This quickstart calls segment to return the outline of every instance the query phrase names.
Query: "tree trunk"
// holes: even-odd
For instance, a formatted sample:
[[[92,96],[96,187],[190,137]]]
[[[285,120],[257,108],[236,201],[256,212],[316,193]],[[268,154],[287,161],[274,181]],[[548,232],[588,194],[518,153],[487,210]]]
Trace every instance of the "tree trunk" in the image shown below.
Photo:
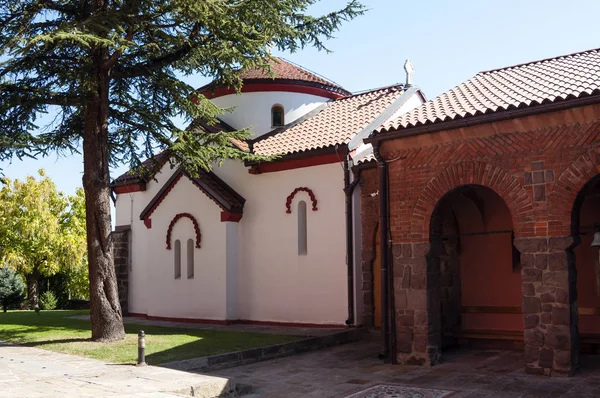
[[[125,337],[121,308],[118,297],[117,283],[113,257],[113,244],[111,236],[111,222],[109,176],[108,117],[109,72],[103,68],[107,50],[95,49],[91,55],[95,66],[92,74],[96,79],[96,89],[93,97],[89,99],[86,105],[84,117],[84,126],[83,149],[84,165],[83,184],[85,193],[90,293],[90,306],[92,341],[115,341]]]
[[[39,294],[38,281],[40,277],[39,272],[33,271],[32,273],[26,276],[28,300],[32,308],[35,308],[39,303]]]

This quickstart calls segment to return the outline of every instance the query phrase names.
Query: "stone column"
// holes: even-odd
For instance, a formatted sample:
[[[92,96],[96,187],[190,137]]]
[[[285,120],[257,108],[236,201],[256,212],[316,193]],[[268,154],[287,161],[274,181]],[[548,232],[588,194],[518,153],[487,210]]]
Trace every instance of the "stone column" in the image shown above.
[[[396,323],[396,335],[397,361],[402,364],[417,365],[433,365],[438,361],[440,354],[439,333],[440,319],[439,274],[439,255],[437,270],[428,264],[427,258],[430,248],[430,243],[401,243],[393,245],[393,288]]]
[[[515,245],[521,253],[522,279],[522,306],[524,325],[525,360],[526,372],[531,374],[559,376],[572,376],[578,361],[578,344],[576,290],[576,275],[572,257],[569,253],[574,246],[572,237],[539,237],[535,238],[515,238]]]
[[[113,231],[111,235],[113,240],[113,253],[115,269],[117,280],[118,291],[119,299],[123,316],[128,315],[128,285],[130,262],[130,243],[131,229],[123,229],[118,231]]]

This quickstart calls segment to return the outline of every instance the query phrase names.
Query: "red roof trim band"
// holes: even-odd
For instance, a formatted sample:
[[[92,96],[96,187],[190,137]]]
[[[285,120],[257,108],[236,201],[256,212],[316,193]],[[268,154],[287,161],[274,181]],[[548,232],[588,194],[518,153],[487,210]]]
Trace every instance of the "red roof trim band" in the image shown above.
[[[171,237],[172,229],[175,224],[179,219],[184,218],[188,218],[192,221],[196,237],[196,243],[195,248],[201,248],[201,235],[198,223],[194,216],[188,213],[178,213],[173,219],[170,223],[167,231],[166,240],[166,249],[171,251]]]
[[[271,92],[275,91],[300,93],[335,99],[344,98],[344,94],[331,91],[325,88],[318,87],[300,84],[286,83],[246,83],[242,86],[241,93],[258,92]],[[202,93],[208,98],[211,99],[227,95],[235,94],[236,92],[234,88],[216,88],[214,92],[209,90]]]
[[[310,156],[309,152],[309,157],[298,159],[288,159],[267,163],[263,163],[253,166],[249,171],[250,174],[257,174],[282,171],[307,167],[336,163],[340,161],[336,153],[316,156]]]
[[[312,204],[312,208],[313,212],[318,210],[317,206],[318,202],[313,192],[310,188],[304,187],[298,187],[287,197],[286,204],[286,208],[287,208],[286,212],[287,214],[291,214],[291,207],[292,201],[296,194],[301,191],[306,192],[309,196],[311,200]]]
[[[134,183],[123,185],[113,187],[113,191],[117,194],[131,193],[135,192],[144,191],[146,190],[146,183],[144,182],[138,182]]]

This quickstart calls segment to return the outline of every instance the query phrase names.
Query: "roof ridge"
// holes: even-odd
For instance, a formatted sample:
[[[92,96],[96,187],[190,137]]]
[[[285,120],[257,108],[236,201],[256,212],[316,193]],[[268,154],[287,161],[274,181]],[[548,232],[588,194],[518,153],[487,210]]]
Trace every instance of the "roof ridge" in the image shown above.
[[[510,69],[514,68],[518,68],[538,63],[542,63],[560,59],[574,56],[594,52],[600,52],[600,48],[593,48],[595,49],[590,49],[557,56],[545,58],[541,59],[503,67],[478,72],[475,76],[483,74],[487,74],[491,73]]]
[[[318,77],[324,80],[329,83],[338,87],[343,88],[343,86],[335,81],[320,74],[309,69],[294,62],[283,57],[275,56],[272,58],[276,58],[285,62],[308,73]]]
[[[340,98],[335,99],[334,102],[343,100],[363,95],[370,94],[374,92],[381,91],[392,88],[396,88],[402,90],[404,90],[404,84],[400,83],[396,83],[394,84],[380,87],[371,89],[362,90]]]

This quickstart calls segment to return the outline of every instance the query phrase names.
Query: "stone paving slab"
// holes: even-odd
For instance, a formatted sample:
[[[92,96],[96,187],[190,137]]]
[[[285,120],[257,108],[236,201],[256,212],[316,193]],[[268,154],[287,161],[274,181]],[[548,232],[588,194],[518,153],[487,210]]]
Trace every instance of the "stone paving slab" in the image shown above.
[[[461,350],[444,352],[444,362],[433,367],[417,367],[385,364],[377,358],[380,346],[378,341],[361,341],[319,351],[213,372],[212,375],[235,378],[237,382],[252,386],[252,392],[247,398],[292,398],[299,397],[340,398],[349,396],[379,384],[389,384],[413,387],[454,391],[450,398],[550,398],[554,397],[585,398],[600,397],[600,356],[582,357],[582,371],[572,378],[550,378],[525,374],[523,353],[497,350]]]
[[[208,398],[223,396],[235,390],[235,379],[183,372],[154,366],[137,367],[130,365],[115,365],[92,359],[47,351],[35,348],[12,345],[0,342],[0,397],[50,398],[55,397],[129,397],[162,398],[189,396]]]

